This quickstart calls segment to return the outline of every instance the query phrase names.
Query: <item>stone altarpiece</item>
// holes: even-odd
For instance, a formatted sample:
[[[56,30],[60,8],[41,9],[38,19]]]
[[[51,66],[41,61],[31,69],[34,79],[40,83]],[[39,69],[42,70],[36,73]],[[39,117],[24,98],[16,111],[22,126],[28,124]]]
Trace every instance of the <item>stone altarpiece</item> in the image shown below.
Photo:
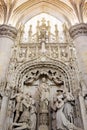
[[[1,98],[2,100],[3,95],[7,96],[8,98],[8,104],[6,116],[5,130],[82,130],[83,128],[82,115],[81,116],[80,105],[79,96],[80,90],[80,86],[78,74],[79,72],[76,66],[77,66],[76,58],[75,53],[75,49],[71,39],[70,39],[68,30],[65,24],[63,25],[63,29],[64,37],[63,42],[60,42],[58,33],[59,31],[57,27],[57,25],[55,25],[55,34],[51,33],[50,28],[51,28],[50,23],[51,22],[46,22],[44,18],[43,17],[42,22],[38,21],[37,26],[36,33],[32,35],[32,25],[30,26],[29,33],[29,38],[30,42],[26,43],[22,42],[23,31],[23,27],[22,29],[20,28],[18,32],[18,36],[16,40],[15,45],[12,49],[12,57],[10,60],[7,77],[7,80],[4,89],[4,94],[2,89]],[[1,85],[3,86],[3,82]]]

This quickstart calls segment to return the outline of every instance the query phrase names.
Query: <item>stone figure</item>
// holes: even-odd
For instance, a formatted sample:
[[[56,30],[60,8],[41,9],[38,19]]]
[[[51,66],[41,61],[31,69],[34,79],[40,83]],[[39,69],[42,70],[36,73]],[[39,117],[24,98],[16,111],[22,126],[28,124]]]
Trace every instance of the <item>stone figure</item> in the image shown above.
[[[70,38],[68,28],[66,24],[65,23],[61,26],[63,27],[64,39],[65,42],[68,42],[69,38]]]
[[[53,97],[53,101],[54,103],[51,102],[51,106],[50,104],[51,108],[51,112],[52,122],[52,130],[57,130],[57,128],[56,123],[57,125],[56,120],[56,105],[54,105],[56,100],[56,97]]]
[[[55,30],[56,42],[58,42],[59,38],[59,33],[57,24],[55,24]]]
[[[30,130],[35,130],[36,126],[36,109],[35,102],[31,95],[27,93],[22,101],[23,109],[23,111],[19,119],[18,123],[14,123],[13,125],[17,127],[13,130],[27,130],[25,129]]]
[[[44,78],[42,78],[42,82],[40,86],[41,91],[40,89],[40,93],[41,107],[42,110],[47,110],[48,109],[49,99],[49,88],[47,84],[46,83],[46,79]]]
[[[1,108],[2,101],[3,95],[3,93],[1,89],[0,92],[0,110]]]
[[[57,94],[53,104],[55,112],[56,112],[56,122],[57,130],[80,130],[82,129],[78,128],[66,118],[64,111],[65,102],[65,98],[63,94],[63,90],[59,89],[61,90],[57,90]]]
[[[21,90],[20,92],[16,94],[12,97],[11,98],[11,99],[15,99],[16,101],[15,110],[14,111],[15,113],[14,122],[17,122],[21,112],[23,111],[22,101],[23,99],[23,92]]]
[[[39,97],[40,103],[40,110],[39,114],[40,112],[39,117],[39,130],[47,130],[49,129],[48,125],[49,125],[48,121],[49,123],[48,118],[49,120],[49,108],[48,110],[49,106],[49,93],[50,95],[49,91],[49,87],[47,83],[47,81],[45,77],[43,77],[41,81],[41,83],[38,89],[39,89],[39,95],[40,99]]]
[[[30,95],[27,93],[24,98],[22,102],[23,111],[20,117],[19,121],[20,123],[27,122],[28,123],[30,116],[30,108],[31,104]]]
[[[36,128],[36,111],[37,113],[36,108],[36,104],[33,98],[31,98],[32,100],[30,108],[30,119],[31,123],[30,128],[31,130],[35,130]]]
[[[86,114],[87,112],[87,93],[84,97],[85,106],[86,110]]]
[[[74,123],[74,117],[73,112],[74,114],[73,109],[74,104],[75,106],[75,100],[72,94],[71,93],[71,92],[66,91],[64,94],[65,99],[64,102],[65,100],[64,111],[65,115],[68,120],[72,123]]]
[[[17,34],[18,39],[18,43],[19,42],[23,39],[24,31],[25,26],[22,24],[21,24],[18,30],[18,36]]]

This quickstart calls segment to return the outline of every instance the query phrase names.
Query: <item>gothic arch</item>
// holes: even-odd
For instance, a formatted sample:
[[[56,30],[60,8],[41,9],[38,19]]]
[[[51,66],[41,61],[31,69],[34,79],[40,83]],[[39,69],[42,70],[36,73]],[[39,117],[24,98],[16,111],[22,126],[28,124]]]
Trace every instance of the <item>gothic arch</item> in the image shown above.
[[[15,19],[15,22],[16,26],[20,24],[20,22],[21,20],[21,23],[25,23],[30,19],[35,16],[41,13],[46,13],[55,17],[58,19],[61,19],[59,20],[63,22],[67,22],[67,23],[70,27],[73,21],[71,20],[71,16],[74,17],[75,17],[73,13],[71,8],[62,2],[55,1],[54,5],[53,2],[50,0],[49,2],[45,1],[36,2],[36,4],[34,0],[31,5],[29,2],[24,4],[20,6],[15,10],[13,20],[12,18],[13,22]],[[64,8],[64,10],[61,10],[60,6],[63,6]],[[17,15],[19,18],[20,19],[16,19]],[[22,7],[27,7],[25,8]],[[67,12],[67,16],[66,14]],[[68,16],[70,17],[67,17]]]
[[[73,80],[74,74],[72,72],[71,68],[67,65],[62,62],[58,61],[49,61],[51,62],[47,61],[43,62],[42,61],[38,62],[30,62],[28,61],[24,63],[16,68],[15,81],[16,88],[17,87],[21,87],[23,85],[24,81],[31,77],[33,77],[33,78],[38,75],[42,75],[43,74],[48,75],[48,78],[50,75],[52,80],[53,79],[52,75],[59,79],[59,80],[63,81],[65,86],[67,87],[69,91],[73,91]]]

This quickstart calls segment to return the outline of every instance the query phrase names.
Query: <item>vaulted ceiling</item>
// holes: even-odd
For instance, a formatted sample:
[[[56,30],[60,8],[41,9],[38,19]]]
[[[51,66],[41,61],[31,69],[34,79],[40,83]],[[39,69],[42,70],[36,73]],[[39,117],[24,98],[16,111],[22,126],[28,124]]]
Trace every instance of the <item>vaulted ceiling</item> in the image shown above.
[[[6,24],[18,27],[20,24],[21,23],[25,23],[30,19],[35,16],[41,13],[46,13],[55,17],[59,19],[64,22],[68,22],[66,23],[70,26],[73,25],[77,23],[87,22],[87,0],[0,0],[0,24]]]

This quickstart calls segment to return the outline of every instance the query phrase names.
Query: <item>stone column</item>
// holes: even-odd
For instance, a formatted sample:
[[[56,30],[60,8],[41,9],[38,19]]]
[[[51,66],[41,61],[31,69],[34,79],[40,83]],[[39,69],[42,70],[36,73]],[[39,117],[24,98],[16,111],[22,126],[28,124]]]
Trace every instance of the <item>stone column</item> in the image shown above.
[[[6,25],[1,25],[0,28],[0,82],[5,81],[6,79],[6,75],[8,68],[9,63],[11,56],[11,49],[14,44],[14,41],[17,35],[17,30],[13,27]],[[8,96],[3,96],[1,108],[0,117],[0,130],[5,130],[7,111],[8,105]]]
[[[14,41],[17,35],[17,30],[13,27],[6,25],[1,25],[0,28],[0,82],[4,80],[5,80],[6,73],[8,68],[9,60],[10,62],[11,53],[11,49],[14,44]]]
[[[87,120],[86,111],[84,99],[82,95],[80,93],[79,98],[80,106],[81,112],[83,123],[84,130],[87,130]]]
[[[0,130],[5,130],[6,125],[6,121],[7,117],[6,119],[7,115],[7,112],[8,108],[7,110],[8,106],[8,96],[4,95],[2,101],[1,109],[0,116]]]
[[[81,72],[84,79],[87,85],[87,24],[83,23],[82,23],[80,24],[75,25],[70,28],[70,35],[71,37],[74,41],[75,47],[76,47],[78,63],[80,72]]]
[[[81,80],[84,80],[86,85],[87,85],[87,24],[83,23],[75,25],[70,28],[70,35],[74,41],[74,43],[76,50],[77,56],[77,60],[80,72],[81,72],[81,75],[83,79]],[[84,100],[83,96],[79,95],[79,98],[81,110],[82,117],[84,128],[84,130],[87,130],[87,117],[86,110],[84,102]]]

